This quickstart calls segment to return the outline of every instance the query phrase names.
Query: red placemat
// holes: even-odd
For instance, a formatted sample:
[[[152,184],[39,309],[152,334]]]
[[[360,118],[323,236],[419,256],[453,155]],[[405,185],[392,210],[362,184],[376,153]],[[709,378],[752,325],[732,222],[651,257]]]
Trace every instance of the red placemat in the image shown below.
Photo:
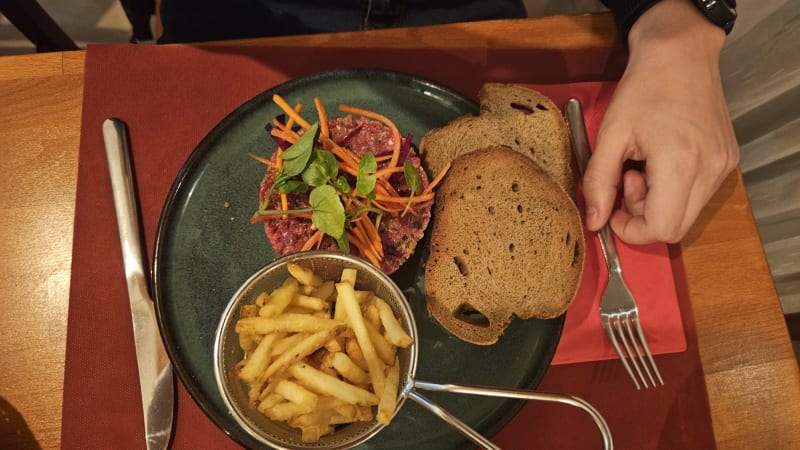
[[[225,115],[253,96],[285,80],[326,69],[357,67],[385,68],[409,72],[440,82],[474,98],[483,81],[500,81],[527,84],[542,90],[561,105],[571,95],[583,100],[590,132],[593,136],[615,83],[542,84],[618,77],[625,56],[603,50],[578,51],[457,49],[415,50],[308,49],[243,47],[123,46],[91,46],[87,51],[66,360],[62,442],[64,448],[120,448],[143,447],[143,426],[131,325],[112,199],[99,126],[106,117],[118,116],[130,125],[146,246],[151,253],[158,217],[172,181],[192,149]],[[714,444],[691,312],[677,255],[669,256],[667,246],[620,247],[623,264],[648,269],[634,272],[631,282],[635,294],[659,294],[642,307],[644,325],[656,353],[682,352],[659,356],[657,361],[668,386],[637,394],[618,360],[552,366],[542,384],[542,389],[572,393],[588,400],[607,418],[619,448],[710,448]],[[495,440],[507,448],[527,448],[533,446],[583,448],[600,446],[599,436],[589,418],[568,407],[529,403]],[[605,276],[595,246],[590,243],[581,295],[570,310],[557,357],[562,362],[612,357],[596,320],[597,285]],[[214,448],[237,447],[203,414],[179,383],[174,448]],[[669,268],[678,264],[674,279]]]

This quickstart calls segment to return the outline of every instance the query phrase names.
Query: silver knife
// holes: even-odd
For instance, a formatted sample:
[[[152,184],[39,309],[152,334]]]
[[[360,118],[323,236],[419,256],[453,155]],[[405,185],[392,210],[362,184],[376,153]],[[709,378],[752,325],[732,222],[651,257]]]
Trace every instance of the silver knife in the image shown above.
[[[130,155],[127,127],[121,119],[111,118],[104,121],[102,128],[120,237],[123,260],[132,316],[145,428],[147,449],[164,449],[168,446],[172,430],[174,395],[174,382],[171,363],[166,353],[156,320],[154,305],[149,294],[142,242]]]

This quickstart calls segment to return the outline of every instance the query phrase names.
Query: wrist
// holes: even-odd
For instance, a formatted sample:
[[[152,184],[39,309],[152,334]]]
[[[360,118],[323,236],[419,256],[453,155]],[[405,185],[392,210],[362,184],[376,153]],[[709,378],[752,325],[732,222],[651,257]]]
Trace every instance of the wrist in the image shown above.
[[[652,45],[663,45],[678,44],[681,48],[705,49],[717,57],[725,39],[725,33],[723,29],[709,22],[705,17],[690,0],[662,0],[643,13],[633,25],[628,36],[628,43],[632,56],[642,47],[648,47]]]

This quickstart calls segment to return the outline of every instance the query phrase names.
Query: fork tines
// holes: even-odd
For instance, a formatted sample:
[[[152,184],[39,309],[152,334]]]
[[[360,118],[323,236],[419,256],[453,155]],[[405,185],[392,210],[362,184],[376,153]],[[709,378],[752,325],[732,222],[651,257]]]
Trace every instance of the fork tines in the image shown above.
[[[602,322],[606,332],[622,363],[636,386],[637,390],[641,389],[641,384],[645,388],[656,387],[656,380],[663,386],[664,382],[658,369],[653,359],[639,321],[638,312],[634,311],[616,314],[604,315]],[[643,374],[642,369],[647,376]],[[634,375],[634,371],[638,376]]]

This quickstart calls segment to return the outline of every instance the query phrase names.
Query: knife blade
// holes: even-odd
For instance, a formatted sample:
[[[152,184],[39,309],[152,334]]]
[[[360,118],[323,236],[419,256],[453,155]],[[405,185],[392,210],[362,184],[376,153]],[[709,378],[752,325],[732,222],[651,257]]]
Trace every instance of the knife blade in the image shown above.
[[[102,129],[120,238],[124,267],[131,310],[142,401],[147,449],[164,449],[168,446],[172,430],[174,403],[174,383],[172,367],[164,346],[157,324],[153,302],[150,297],[145,266],[134,181],[131,161],[127,127],[121,119],[111,118],[103,122]]]

